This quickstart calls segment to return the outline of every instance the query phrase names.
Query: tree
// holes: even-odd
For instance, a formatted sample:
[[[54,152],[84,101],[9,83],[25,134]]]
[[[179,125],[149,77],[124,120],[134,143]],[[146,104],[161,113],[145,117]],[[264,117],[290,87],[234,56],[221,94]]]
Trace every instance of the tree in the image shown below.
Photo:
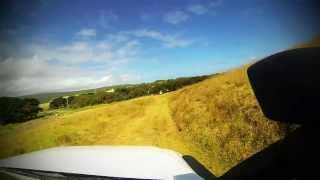
[[[67,102],[68,104],[67,105],[72,103],[72,102],[75,98],[75,96],[70,96],[68,97],[67,98]]]
[[[38,113],[38,112],[42,110],[39,106],[40,103],[37,99],[31,98],[22,99],[14,97],[0,97],[0,120],[2,123],[6,123],[23,122],[31,119],[36,117]]]
[[[90,102],[92,98],[92,95],[88,95],[84,94],[83,95],[75,96],[70,105],[71,108],[78,108],[91,105]]]
[[[98,104],[106,103],[110,103],[134,98],[154,94],[159,94],[160,92],[165,93],[176,90],[183,87],[203,80],[209,76],[199,76],[197,77],[184,78],[180,78],[165,80],[160,80],[150,83],[146,83],[117,87],[113,92],[107,91],[95,91],[95,93],[89,93],[83,94],[76,96],[70,96],[67,98],[60,97],[53,100],[50,104],[51,109],[63,108],[68,106],[72,108],[78,108]]]
[[[62,108],[67,106],[67,102],[66,98],[60,97],[54,99],[50,102],[49,107],[51,109],[57,109]]]
[[[36,117],[38,113],[38,112],[42,110],[43,109],[39,107],[40,102],[37,99],[33,98],[27,98],[23,100],[24,102],[22,109],[23,115],[24,113],[24,118],[27,119],[31,119]]]

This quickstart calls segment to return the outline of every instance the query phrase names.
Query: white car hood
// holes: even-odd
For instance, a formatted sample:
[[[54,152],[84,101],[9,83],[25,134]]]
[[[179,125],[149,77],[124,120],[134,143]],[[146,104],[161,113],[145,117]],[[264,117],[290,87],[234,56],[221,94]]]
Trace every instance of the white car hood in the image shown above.
[[[189,166],[183,159],[181,155],[173,151],[155,147],[141,146],[72,146],[70,147],[58,147],[17,156],[2,160],[0,160],[0,167],[28,169],[46,171],[70,173],[103,176],[129,178],[152,179],[201,179]]]

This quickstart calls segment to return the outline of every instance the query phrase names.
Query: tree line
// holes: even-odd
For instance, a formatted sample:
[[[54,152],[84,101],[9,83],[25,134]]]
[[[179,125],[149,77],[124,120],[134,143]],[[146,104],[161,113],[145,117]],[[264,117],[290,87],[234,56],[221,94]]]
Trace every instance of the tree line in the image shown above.
[[[165,80],[160,80],[150,83],[144,83],[135,85],[131,85],[124,87],[115,88],[114,92],[100,91],[95,92],[97,93],[90,93],[82,94],[77,96],[59,97],[52,100],[49,105],[50,109],[55,109],[68,107],[73,108],[78,108],[93,105],[105,103],[110,103],[134,98],[148,95],[152,95],[166,93],[172,91],[174,91],[187,85],[190,85],[201,81],[207,78],[209,76],[197,76],[195,77],[181,78]]]
[[[42,109],[39,106],[40,102],[37,99],[33,98],[27,98],[23,99],[15,97],[0,97],[0,123],[4,124],[28,121],[28,120],[36,118],[38,114]]]

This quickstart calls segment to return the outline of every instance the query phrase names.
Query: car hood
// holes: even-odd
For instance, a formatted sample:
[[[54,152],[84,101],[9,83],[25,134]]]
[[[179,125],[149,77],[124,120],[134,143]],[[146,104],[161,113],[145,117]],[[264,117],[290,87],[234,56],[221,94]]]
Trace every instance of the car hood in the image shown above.
[[[26,169],[56,172],[70,173],[113,177],[132,178],[149,179],[183,179],[187,178],[196,179],[201,179],[189,166],[183,159],[182,155],[170,150],[155,147],[137,146],[72,146],[70,147],[60,147],[47,149],[13,157],[6,159],[0,160],[0,167]]]

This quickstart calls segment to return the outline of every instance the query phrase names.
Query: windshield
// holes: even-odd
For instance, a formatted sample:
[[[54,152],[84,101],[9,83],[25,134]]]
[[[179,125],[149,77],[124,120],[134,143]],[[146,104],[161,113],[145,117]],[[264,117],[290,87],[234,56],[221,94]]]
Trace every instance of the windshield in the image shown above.
[[[138,0],[89,0],[32,0],[28,1],[10,0],[2,0],[0,14],[0,167],[12,167],[4,171],[34,178],[99,178],[101,174],[115,174],[125,178],[127,174],[139,177],[171,178],[176,175],[202,174],[182,157],[192,157],[200,163],[195,166],[208,170],[203,173],[221,176],[240,163],[285,138],[299,126],[275,121],[264,115],[248,78],[247,70],[253,64],[274,54],[291,49],[306,47],[320,47],[320,37],[319,9],[314,3],[300,0],[281,0],[277,1],[257,0],[232,1],[228,0]],[[83,172],[83,175],[54,172],[62,167],[74,172]],[[97,146],[108,147],[98,152],[94,150]],[[96,172],[94,177],[86,176],[87,172]],[[86,147],[69,151],[71,147],[77,146]],[[45,166],[46,172],[37,171]],[[279,75],[275,80],[285,78]]]

